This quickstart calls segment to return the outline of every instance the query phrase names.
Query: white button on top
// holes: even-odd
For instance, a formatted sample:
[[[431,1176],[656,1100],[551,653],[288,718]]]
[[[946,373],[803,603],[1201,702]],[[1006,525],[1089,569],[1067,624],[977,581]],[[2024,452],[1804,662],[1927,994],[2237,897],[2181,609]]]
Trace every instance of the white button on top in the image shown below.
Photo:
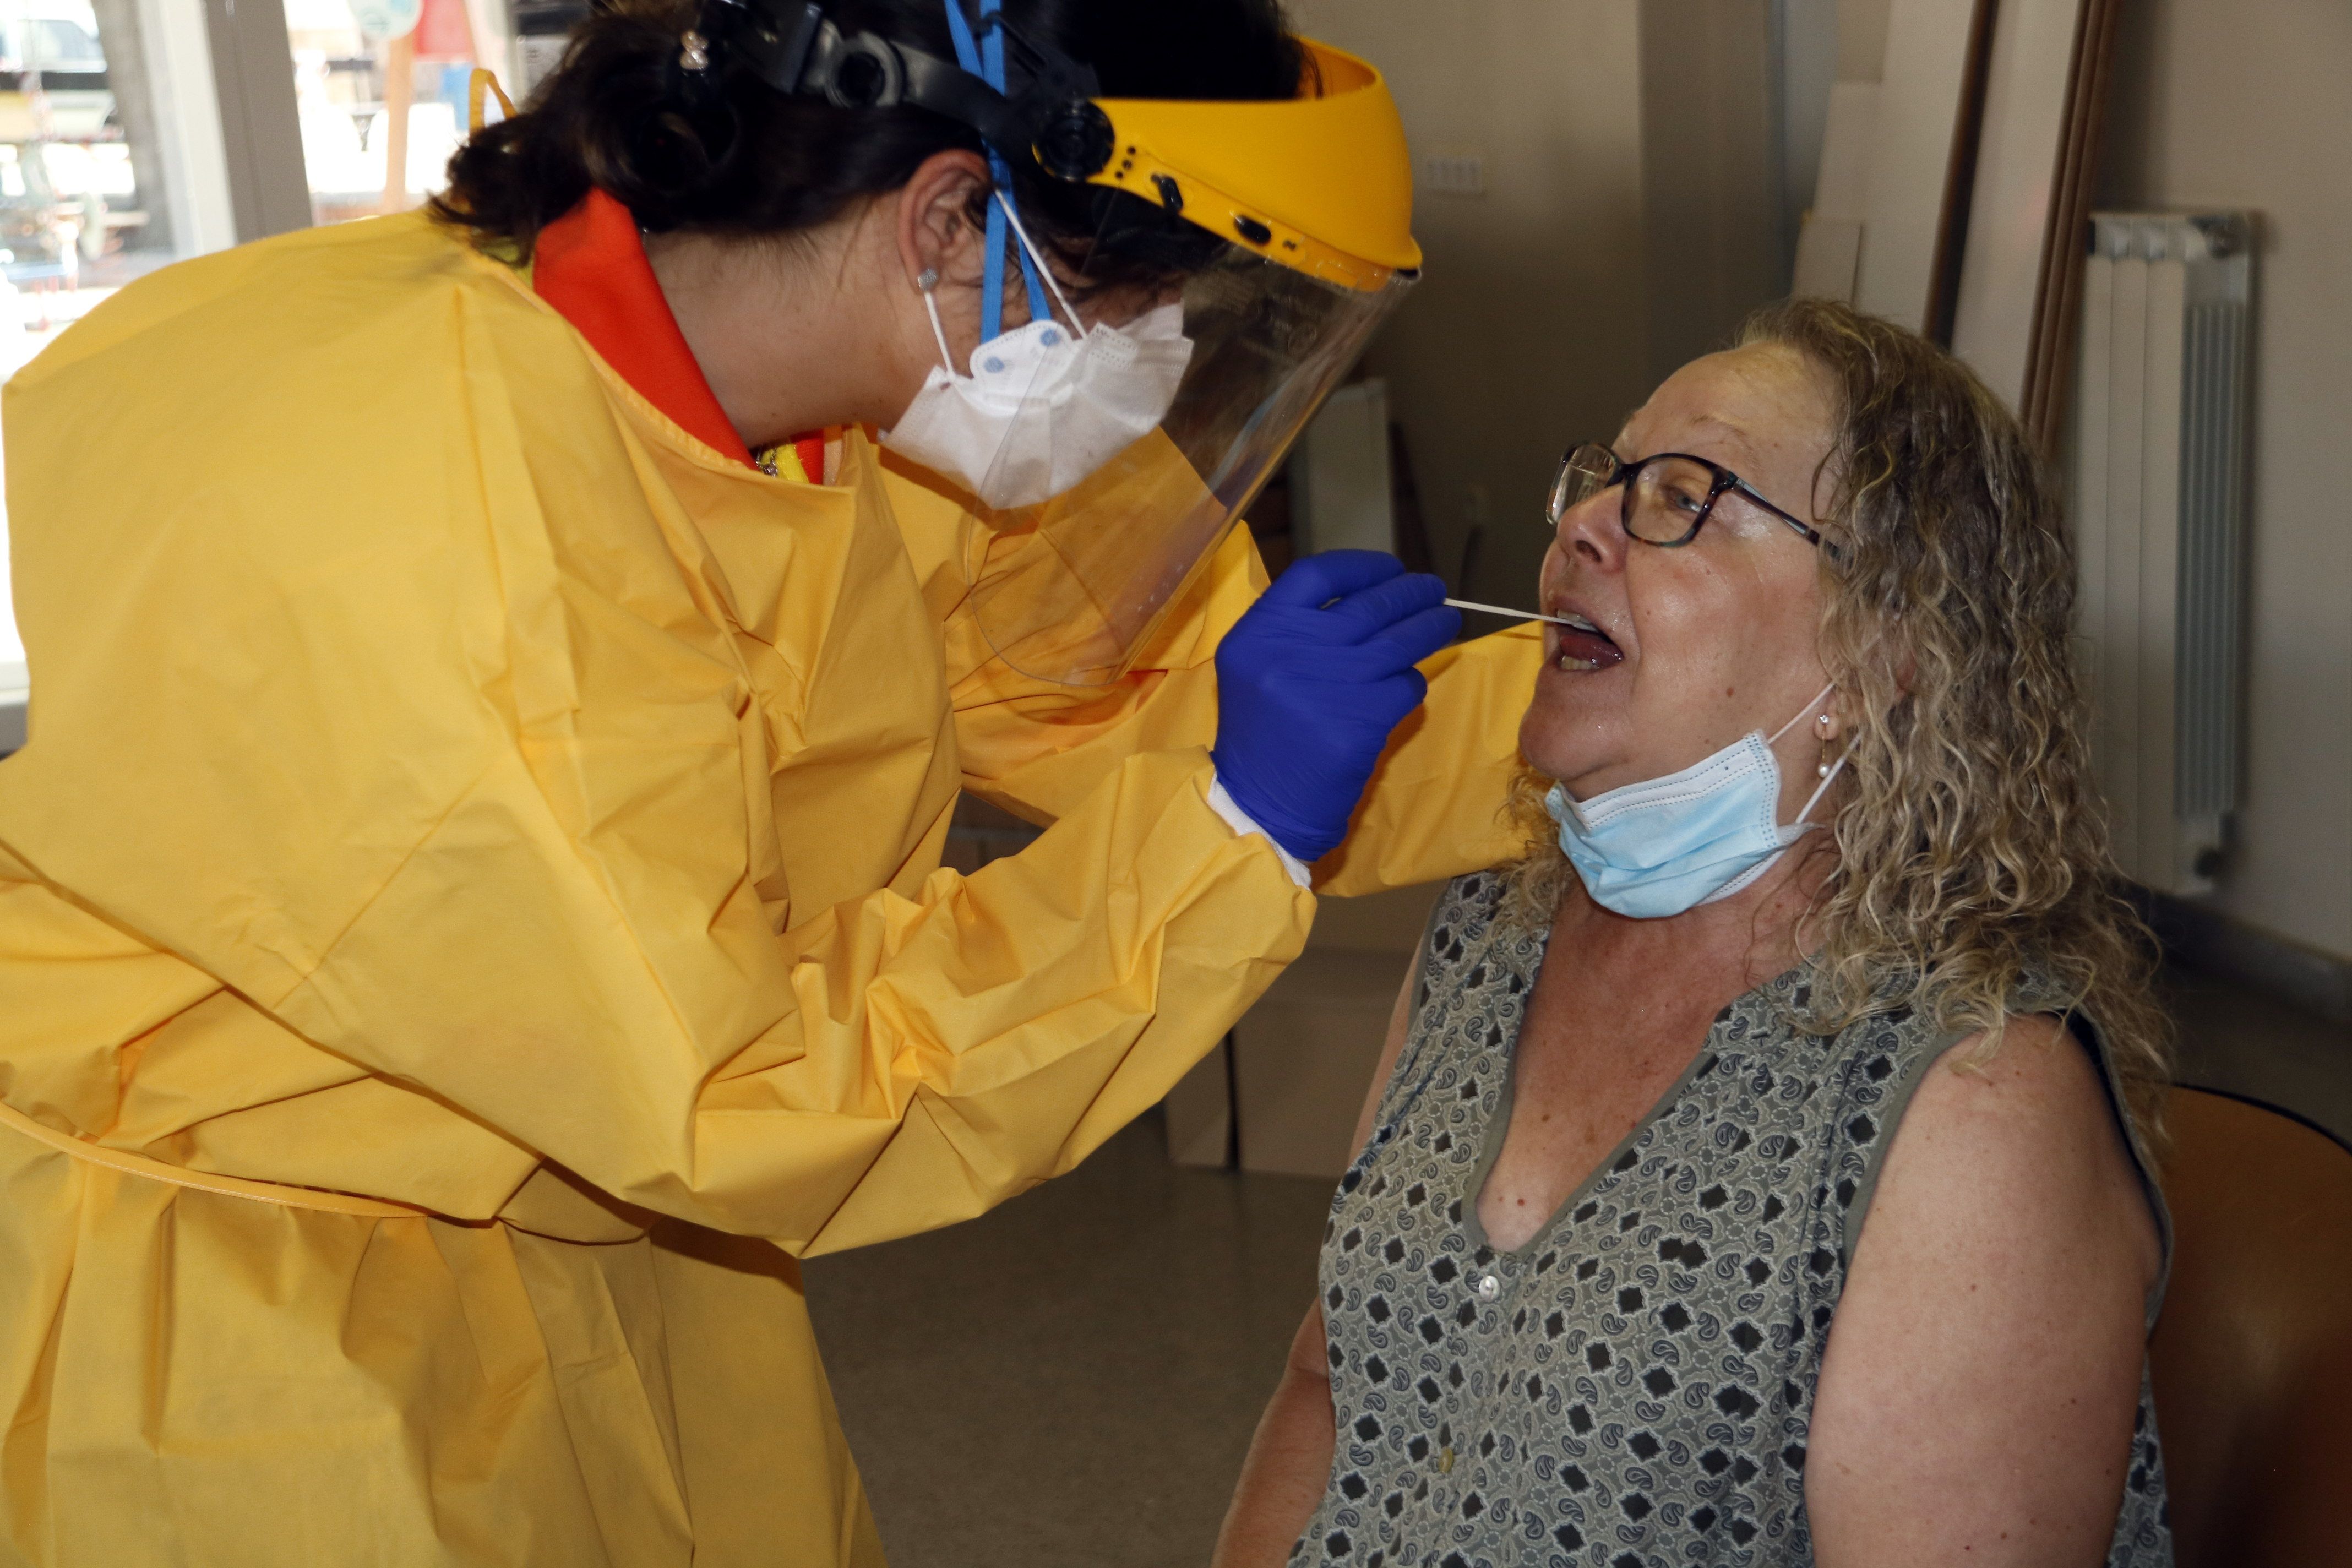
[[[1500,1294],[1501,1283],[1496,1275],[1489,1273],[1480,1278],[1476,1283],[1475,1290],[1481,1300],[1492,1301]]]

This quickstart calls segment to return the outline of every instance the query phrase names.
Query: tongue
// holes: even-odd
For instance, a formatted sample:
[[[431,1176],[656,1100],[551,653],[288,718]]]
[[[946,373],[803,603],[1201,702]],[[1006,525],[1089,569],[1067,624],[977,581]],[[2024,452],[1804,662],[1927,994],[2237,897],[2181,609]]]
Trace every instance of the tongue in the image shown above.
[[[1622,662],[1623,656],[1617,645],[1601,634],[1563,626],[1557,628],[1560,653],[1570,658],[1606,667]]]

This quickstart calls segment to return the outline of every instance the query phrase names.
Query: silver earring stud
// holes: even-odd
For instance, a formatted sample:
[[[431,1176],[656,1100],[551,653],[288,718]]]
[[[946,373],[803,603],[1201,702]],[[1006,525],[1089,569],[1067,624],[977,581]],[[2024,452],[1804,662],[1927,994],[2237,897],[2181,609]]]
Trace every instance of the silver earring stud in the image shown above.
[[[939,279],[939,273],[935,268],[926,268],[918,276],[916,280],[919,289],[927,294],[935,290]]]
[[[708,68],[709,61],[707,40],[698,31],[688,30],[683,35],[680,62],[685,70],[700,73]]]

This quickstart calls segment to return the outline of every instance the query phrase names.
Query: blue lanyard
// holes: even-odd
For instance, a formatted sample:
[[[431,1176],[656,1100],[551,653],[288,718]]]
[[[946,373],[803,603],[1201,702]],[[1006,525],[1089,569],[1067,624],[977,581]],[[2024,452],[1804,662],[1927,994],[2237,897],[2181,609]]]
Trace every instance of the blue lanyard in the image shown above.
[[[985,231],[986,254],[983,276],[983,312],[980,341],[985,342],[1002,334],[1007,213],[1015,206],[1011,171],[1002,153],[992,144],[984,144],[997,195],[989,205]],[[985,37],[977,45],[960,0],[943,0],[960,68],[976,75],[1001,94],[1004,89],[1003,33],[1001,26],[992,26],[998,18],[1001,0],[978,0]],[[1034,263],[1024,244],[1018,252],[1033,321],[1051,320],[1051,310]]]

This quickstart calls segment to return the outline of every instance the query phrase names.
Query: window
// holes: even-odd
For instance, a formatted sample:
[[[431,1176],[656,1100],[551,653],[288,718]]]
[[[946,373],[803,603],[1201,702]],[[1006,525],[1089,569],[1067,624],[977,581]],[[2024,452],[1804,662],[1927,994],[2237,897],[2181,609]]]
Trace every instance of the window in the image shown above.
[[[104,72],[106,62],[94,31],[72,21],[40,17],[29,22],[29,63],[38,68],[80,73]]]
[[[108,18],[134,17],[150,86],[148,101],[119,105],[107,73],[103,27],[84,0],[9,0],[0,35],[15,66],[41,72],[24,93],[0,93],[0,378],[12,375],[58,335],[123,285],[147,271],[235,239],[224,139],[203,5],[194,0],[109,8]],[[0,512],[0,754],[21,742],[27,685],[25,650],[14,617],[4,512]]]

